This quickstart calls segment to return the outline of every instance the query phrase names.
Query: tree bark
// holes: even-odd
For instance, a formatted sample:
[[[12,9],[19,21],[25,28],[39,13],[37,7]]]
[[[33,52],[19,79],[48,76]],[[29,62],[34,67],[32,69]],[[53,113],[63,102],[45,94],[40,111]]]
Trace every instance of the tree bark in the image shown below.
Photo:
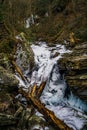
[[[42,82],[37,90],[36,94],[39,99],[43,91],[46,84],[46,81]]]
[[[27,81],[26,80],[20,68],[13,59],[12,62],[12,63],[15,68],[15,69],[21,77],[23,81]]]

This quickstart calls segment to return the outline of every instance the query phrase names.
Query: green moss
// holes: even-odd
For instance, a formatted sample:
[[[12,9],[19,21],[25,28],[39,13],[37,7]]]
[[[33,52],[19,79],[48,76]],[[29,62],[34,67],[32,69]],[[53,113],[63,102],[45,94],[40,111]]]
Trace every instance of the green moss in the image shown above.
[[[0,14],[0,21],[3,21],[3,16],[4,15]]]
[[[4,92],[0,92],[0,102],[4,102],[12,100],[11,99],[10,94],[6,93],[8,92],[2,91]]]
[[[2,5],[0,3],[0,22],[3,21],[3,14],[2,9]]]
[[[14,48],[15,41],[11,39],[12,40],[7,39],[3,40],[0,44],[0,53],[3,53],[1,52],[9,54],[13,52],[13,48]]]
[[[78,30],[77,29],[76,36],[83,41],[87,41],[87,27],[83,28],[82,28]]]
[[[28,28],[30,29],[26,30],[27,38],[28,41],[31,42],[36,40],[36,34],[37,33],[33,32],[32,28]]]

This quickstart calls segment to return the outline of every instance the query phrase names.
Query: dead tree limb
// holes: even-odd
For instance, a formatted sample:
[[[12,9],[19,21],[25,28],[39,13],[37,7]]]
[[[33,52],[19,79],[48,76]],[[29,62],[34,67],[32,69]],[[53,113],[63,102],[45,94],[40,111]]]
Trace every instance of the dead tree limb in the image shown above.
[[[48,123],[52,125],[58,130],[73,130],[73,129],[69,127],[62,121],[56,117],[52,111],[47,109],[42,103],[33,96],[33,94],[30,94],[21,89],[20,92],[28,101],[31,101],[32,105],[42,114],[43,114],[45,119],[46,119]],[[34,92],[33,90],[32,92]]]
[[[15,69],[21,77],[23,81],[27,81],[26,80],[20,68],[13,59],[12,61],[11,61]]]
[[[36,94],[39,99],[43,91],[46,84],[46,82],[42,82],[37,90]]]
[[[40,98],[41,95],[46,84],[46,82],[42,82],[38,88],[37,89],[37,85],[35,83],[31,90],[30,94],[32,97],[36,97],[37,99]]]
[[[30,95],[33,97],[37,96],[36,95],[36,91],[37,85],[35,84],[32,89]]]

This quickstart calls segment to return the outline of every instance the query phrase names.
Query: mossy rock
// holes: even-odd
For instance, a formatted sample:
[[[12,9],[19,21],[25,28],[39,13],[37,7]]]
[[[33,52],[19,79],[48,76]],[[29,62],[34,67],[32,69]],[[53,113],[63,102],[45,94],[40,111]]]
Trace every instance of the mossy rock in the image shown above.
[[[60,69],[64,69],[67,70],[65,69],[70,70],[80,70],[87,69],[87,58],[86,53],[87,55],[87,44],[85,41],[84,43],[76,45],[74,48],[71,48],[71,53],[66,54],[65,53],[59,61],[58,61]]]
[[[43,119],[40,117],[36,115],[34,115],[29,119],[28,124],[30,128],[30,130],[32,130],[32,128],[36,127],[34,126],[39,126],[40,128],[44,128],[46,124],[44,120],[45,119]]]
[[[0,127],[3,126],[7,126],[14,125],[18,122],[17,121],[12,115],[4,114],[0,113]]]
[[[25,72],[25,71],[29,70],[30,71],[34,66],[34,54],[31,47],[30,48],[30,43],[26,41],[23,41],[22,44],[18,44],[17,46],[17,50],[15,55],[16,61],[16,62],[22,71],[24,74]]]
[[[13,74],[6,70],[2,67],[0,65],[0,88],[1,90],[5,90],[9,92],[13,92],[18,90],[18,84],[19,82],[14,75],[15,74]]]
[[[77,31],[75,34],[76,34],[76,38],[77,37],[83,41],[87,41],[87,26],[85,26],[85,27],[78,30]]]
[[[12,67],[11,62],[8,55],[5,53],[0,53],[0,66],[4,67],[5,69],[10,71],[11,73],[12,71]]]
[[[4,39],[1,43],[0,41],[0,53],[4,53],[8,54],[13,53],[14,46],[16,43],[17,42],[13,39],[9,38],[8,39]]]
[[[58,64],[61,74],[62,72],[66,74],[65,75],[66,82],[74,94],[82,99],[87,102],[87,42],[86,42],[76,45],[73,49],[72,47],[72,52],[67,54],[64,54],[62,58],[58,61]]]
[[[86,101],[87,101],[87,74],[80,74],[80,75],[66,76],[65,77],[67,83],[70,88],[75,95],[77,95],[82,99]]]
[[[0,112],[5,112],[9,110],[9,107],[12,101],[12,98],[10,94],[4,91],[0,91]]]

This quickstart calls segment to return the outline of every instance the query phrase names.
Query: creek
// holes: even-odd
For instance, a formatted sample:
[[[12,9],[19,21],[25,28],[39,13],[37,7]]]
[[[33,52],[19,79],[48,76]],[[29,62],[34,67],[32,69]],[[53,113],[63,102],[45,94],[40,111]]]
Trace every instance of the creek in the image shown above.
[[[41,102],[44,103],[47,108],[53,111],[56,116],[57,117],[62,120],[69,126],[73,128],[73,130],[81,130],[84,125],[87,121],[87,114],[86,116],[87,110],[87,104],[72,94],[72,93],[68,88],[66,83],[64,79],[64,75],[61,75],[59,72],[58,65],[58,61],[62,56],[62,54],[67,53],[71,53],[70,51],[66,49],[64,45],[62,45],[58,44],[52,47],[47,46],[47,43],[43,42],[36,42],[36,43],[31,45],[32,49],[34,53],[35,63],[35,65],[32,71],[30,73],[29,71],[25,72],[25,74],[27,78],[27,82],[25,83],[17,76],[20,82],[20,86],[24,87],[25,91],[27,89],[32,89],[28,87],[31,86],[32,86],[36,83],[38,87],[43,81],[46,81],[46,85],[42,94],[40,98]]]

